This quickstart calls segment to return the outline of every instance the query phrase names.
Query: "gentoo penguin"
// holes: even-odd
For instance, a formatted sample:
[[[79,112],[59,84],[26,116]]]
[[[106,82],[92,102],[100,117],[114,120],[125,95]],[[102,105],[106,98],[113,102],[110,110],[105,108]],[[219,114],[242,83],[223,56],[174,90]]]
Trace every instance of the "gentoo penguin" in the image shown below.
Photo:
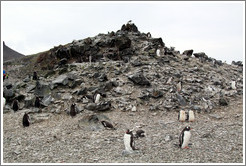
[[[231,88],[234,90],[236,90],[236,83],[237,82],[233,81],[231,83]]]
[[[12,107],[15,113],[19,108],[19,105],[18,100],[15,99],[13,102],[13,107]]]
[[[142,130],[137,130],[135,136],[137,138],[141,137],[145,137],[144,133],[146,133]]]
[[[124,136],[124,140],[125,150],[129,152],[133,152],[133,150],[136,150],[133,144],[134,144],[134,140],[132,131],[131,131],[128,129],[127,128],[125,135]]]
[[[181,83],[180,81],[177,85],[177,91],[180,92],[182,87],[181,88]]]
[[[184,110],[180,110],[178,118],[179,121],[184,122],[186,119],[186,114]]]
[[[116,130],[114,127],[110,122],[106,121],[101,121],[102,125],[106,128],[112,129]]]
[[[39,97],[36,97],[35,103],[35,107],[39,108],[40,106],[40,102]]]
[[[3,96],[3,107],[4,109],[6,102],[6,100]]]
[[[131,25],[132,24],[132,20],[130,20],[126,23],[129,24]]]
[[[94,101],[96,104],[100,102],[99,101],[101,97],[102,96],[98,93],[94,95]]]
[[[149,31],[147,34],[148,39],[149,38],[151,38],[151,35]]]
[[[193,122],[195,119],[194,112],[191,110],[189,110],[188,115],[188,120],[189,122]]]
[[[184,128],[181,133],[179,137],[179,147],[183,148],[181,149],[188,148],[189,138],[190,140],[191,135],[190,130],[192,129],[188,126]]]
[[[34,70],[33,76],[33,80],[38,80],[37,72],[35,71]]]
[[[73,117],[76,115],[76,105],[77,104],[73,103],[70,108],[70,116]]]
[[[29,125],[29,116],[26,112],[23,117],[23,125],[24,127],[28,127]]]

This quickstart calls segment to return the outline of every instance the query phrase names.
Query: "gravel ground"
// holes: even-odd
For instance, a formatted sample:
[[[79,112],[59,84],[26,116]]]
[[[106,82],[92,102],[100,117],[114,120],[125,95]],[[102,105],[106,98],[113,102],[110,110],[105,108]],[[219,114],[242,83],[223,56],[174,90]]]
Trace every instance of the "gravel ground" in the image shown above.
[[[116,126],[117,130],[110,130],[104,129],[93,131],[89,128],[79,124],[79,120],[92,112],[85,111],[72,118],[65,113],[57,114],[50,114],[49,118],[38,123],[34,123],[25,129],[22,125],[22,116],[26,110],[21,110],[15,113],[11,111],[3,114],[3,162],[6,163],[243,163],[243,98],[238,98],[234,101],[230,101],[229,107],[223,107],[219,110],[215,110],[211,113],[196,113],[196,122],[180,122],[177,120],[178,112],[165,112],[161,111],[153,112],[138,107],[136,112],[129,111],[125,112],[117,110],[101,113],[108,117]],[[146,137],[136,140],[136,147],[140,149],[129,155],[121,155],[124,149],[123,136],[126,128],[133,128],[137,129],[139,127],[146,132]],[[179,134],[186,125],[190,125],[192,129],[191,131],[192,135],[190,141],[191,144],[189,149],[181,149],[177,147]],[[34,118],[34,114],[30,116]]]

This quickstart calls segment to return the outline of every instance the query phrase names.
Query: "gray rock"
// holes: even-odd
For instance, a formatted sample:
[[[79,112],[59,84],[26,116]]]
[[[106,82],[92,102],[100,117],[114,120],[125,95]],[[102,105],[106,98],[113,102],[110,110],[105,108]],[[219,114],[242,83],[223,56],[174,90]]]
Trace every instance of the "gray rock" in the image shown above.
[[[34,106],[35,99],[35,95],[31,94],[31,95],[26,96],[24,102],[25,108],[28,108]]]
[[[48,95],[44,97],[41,102],[42,102],[42,105],[47,106],[49,106],[52,101],[54,100],[51,95]]]
[[[42,81],[37,81],[36,86],[34,90],[34,95],[39,96],[37,97],[42,97],[46,96],[51,93],[51,90],[48,83],[40,82]]]
[[[85,109],[92,111],[106,111],[110,109],[111,107],[111,102],[102,102],[97,104],[95,103],[90,103],[85,106]]]
[[[52,80],[52,84],[61,85],[67,85],[68,83],[68,77],[69,79],[68,75],[64,74],[62,75],[61,75],[58,77],[53,81]]]
[[[133,81],[134,84],[143,86],[147,85],[145,86],[150,86],[151,84],[145,77],[142,72],[138,72],[134,74],[129,76],[128,77],[129,80]]]

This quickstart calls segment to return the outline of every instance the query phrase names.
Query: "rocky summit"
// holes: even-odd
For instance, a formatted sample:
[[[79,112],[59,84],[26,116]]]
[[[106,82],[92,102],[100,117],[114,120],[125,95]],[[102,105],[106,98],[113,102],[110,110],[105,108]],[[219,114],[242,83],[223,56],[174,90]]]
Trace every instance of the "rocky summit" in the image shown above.
[[[200,50],[187,49],[182,53],[173,47],[167,47],[161,38],[153,38],[150,33],[142,33],[134,23],[127,23],[122,26],[120,30],[114,31],[80,40],[75,40],[65,45],[59,45],[47,51],[9,62],[4,64],[4,68],[9,74],[9,78],[3,82],[3,94],[6,99],[6,104],[3,110],[3,156],[4,162],[56,163],[60,162],[73,163],[91,163],[95,162],[102,163],[120,162],[125,163],[174,163],[190,162],[194,163],[205,162],[214,163],[243,162],[242,140],[243,136],[242,126],[243,122],[243,62],[235,62],[228,64],[210,57]],[[121,152],[125,149],[123,141],[124,130],[142,128],[146,133],[146,137],[135,140],[139,150],[135,153],[126,155]],[[191,148],[187,150],[180,149],[173,145],[178,143],[179,134],[186,124],[195,129],[191,138]],[[193,110],[195,114],[195,122],[178,122],[178,114],[180,110]],[[30,115],[30,126],[23,128],[21,120],[25,112]],[[105,129],[101,123],[102,119],[114,124],[116,130]],[[19,103],[19,109],[15,114],[12,108],[12,103],[16,98]],[[70,111],[72,103],[75,103],[75,112],[70,117]],[[35,107],[36,96],[40,99],[40,108]],[[33,72],[37,73],[37,79],[33,79]],[[94,102],[97,96],[100,102]],[[231,155],[226,155],[230,151]]]

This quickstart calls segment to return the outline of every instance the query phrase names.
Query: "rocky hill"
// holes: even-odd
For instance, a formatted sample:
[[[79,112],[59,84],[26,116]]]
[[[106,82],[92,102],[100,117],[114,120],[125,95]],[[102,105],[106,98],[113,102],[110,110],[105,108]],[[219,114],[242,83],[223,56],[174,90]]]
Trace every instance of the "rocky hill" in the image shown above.
[[[10,61],[8,60],[13,60],[26,56],[12,49],[5,44],[5,42],[3,42],[3,62]]]
[[[209,118],[219,120],[224,117],[230,118],[231,114],[223,116],[227,108],[232,108],[237,100],[241,101],[243,94],[243,69],[242,62],[234,62],[230,65],[210,57],[203,52],[194,52],[194,50],[187,50],[181,53],[173,47],[167,48],[161,38],[153,38],[150,33],[141,33],[133,23],[123,24],[120,30],[106,34],[102,34],[55,47],[45,52],[21,60],[14,65],[8,62],[10,78],[4,82],[3,93],[8,105],[4,108],[4,151],[4,159],[8,162],[41,162],[34,154],[41,152],[44,162],[141,162],[141,155],[149,159],[142,162],[161,162],[161,157],[154,158],[155,154],[162,151],[158,148],[160,144],[172,148],[171,144],[177,141],[177,134],[183,126],[177,119],[179,110],[194,110],[197,117],[197,122],[184,124],[199,128],[206,127],[206,131],[197,131],[196,135],[201,142],[203,138],[207,139],[207,131],[213,130],[217,138],[227,124],[223,124],[223,128],[217,128],[217,123],[211,122],[210,126],[203,126],[208,122]],[[117,154],[112,154],[112,148],[118,149],[118,144],[123,150],[122,133],[127,128],[142,128],[149,133],[146,141],[150,143],[153,138],[156,151],[149,151],[148,144],[144,144],[139,153],[136,160],[122,158],[121,151],[117,150]],[[60,143],[67,150],[66,155],[50,153],[35,141],[39,136],[41,140],[47,139],[57,147]],[[29,138],[35,149],[25,143],[24,137],[19,134],[11,136],[7,129],[13,129],[13,127],[27,134],[28,130],[37,133]],[[235,112],[231,112],[240,123],[236,134],[241,141],[242,135],[241,131],[242,119],[242,101]],[[97,121],[105,119],[117,126],[115,132],[107,130],[105,135],[103,126]],[[21,119],[24,112],[28,112],[31,118],[31,124],[29,128],[22,129]],[[12,114],[11,103],[16,98],[20,104],[20,112]],[[67,153],[75,154],[74,150],[81,152],[83,148],[86,156],[77,158],[69,158]],[[76,103],[76,109],[77,115],[72,119],[68,114],[72,103]],[[113,147],[108,149],[114,158],[106,157],[100,149],[109,145]],[[165,157],[164,162],[189,162],[189,160],[180,160],[175,157],[169,159]],[[13,152],[9,147],[13,147],[17,135],[19,139],[19,149]],[[221,162],[219,158],[204,158],[203,162]],[[240,149],[233,149],[238,157],[242,155],[241,143],[236,145]],[[41,101],[41,108],[35,108],[34,104],[37,95]],[[98,104],[93,101],[93,96],[98,93],[102,95]],[[196,153],[197,158],[190,162],[198,162],[203,153]],[[39,76],[38,80],[33,80],[32,74],[35,70]],[[10,125],[7,118],[14,119],[16,125]],[[80,141],[80,149],[75,148],[69,148]],[[45,131],[39,126],[51,128],[51,130]],[[95,152],[92,158],[88,159],[88,154]],[[193,146],[199,149],[199,141]],[[219,148],[223,148],[221,143],[216,142]],[[236,159],[232,162],[241,162],[241,158]],[[52,149],[55,153],[59,153],[56,148]],[[169,132],[165,126],[171,126]],[[32,157],[26,158],[26,152]],[[227,158],[225,162],[230,162],[231,158]],[[234,125],[234,121],[230,119],[230,123]],[[214,154],[217,148],[212,148]],[[222,150],[223,154],[228,151]],[[227,136],[222,134],[223,138]],[[104,159],[99,157],[103,155]],[[36,132],[35,128],[39,128]],[[55,157],[51,155],[59,155]]]

